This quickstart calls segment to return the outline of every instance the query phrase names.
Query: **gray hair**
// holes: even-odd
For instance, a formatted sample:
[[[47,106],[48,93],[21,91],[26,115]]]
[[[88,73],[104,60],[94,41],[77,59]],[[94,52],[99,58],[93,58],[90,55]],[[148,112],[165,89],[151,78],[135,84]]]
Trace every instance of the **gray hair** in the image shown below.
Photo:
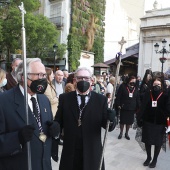
[[[89,72],[90,76],[91,77],[92,77],[92,73],[91,72],[88,68],[84,67],[80,67],[82,68],[79,68],[75,71],[74,76],[75,78],[78,72],[83,70],[84,72],[84,70]]]
[[[55,75],[59,74],[60,72],[63,73],[64,76],[64,74],[62,70],[57,70],[55,73]]]
[[[16,76],[18,83],[21,83],[19,84],[23,83],[22,77],[23,75],[24,70],[23,66],[24,68],[24,64],[22,61],[18,66],[16,72]],[[41,59],[39,58],[27,58],[26,61],[26,68],[27,68],[26,72],[29,73],[31,71],[30,64],[34,62],[41,62]]]
[[[19,60],[23,61],[22,60],[21,58],[14,58],[11,64],[12,66],[15,62],[15,61]]]

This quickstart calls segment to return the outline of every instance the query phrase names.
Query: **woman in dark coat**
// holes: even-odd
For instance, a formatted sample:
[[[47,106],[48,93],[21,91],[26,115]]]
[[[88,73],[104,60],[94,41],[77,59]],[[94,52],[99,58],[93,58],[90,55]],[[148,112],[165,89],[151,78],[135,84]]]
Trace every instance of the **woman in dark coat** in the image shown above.
[[[138,126],[142,126],[142,142],[145,143],[145,147],[147,155],[147,159],[146,160],[143,164],[144,166],[148,166],[148,164],[150,168],[154,168],[156,165],[158,156],[162,145],[165,138],[165,129],[167,121],[168,114],[170,113],[170,102],[168,94],[164,91],[163,86],[164,88],[163,81],[161,78],[154,78],[152,84],[152,90],[149,91],[145,93],[139,114],[138,113],[137,118]],[[155,145],[155,147],[153,159],[151,157],[151,145]],[[151,159],[153,161],[150,163]]]
[[[152,71],[149,69],[148,68],[145,72],[145,74],[142,81],[140,88],[140,99],[142,103],[143,97],[144,96],[146,91],[149,91],[151,87],[151,83],[153,76]]]
[[[123,134],[124,125],[126,125],[126,129],[125,138],[128,140],[130,140],[130,138],[128,134],[130,126],[133,124],[134,120],[134,115],[137,109],[138,109],[140,105],[140,101],[138,88],[136,88],[136,77],[134,76],[129,76],[126,83],[121,84],[118,90],[116,101],[116,104],[120,110],[120,135],[119,133],[118,139],[121,139]]]

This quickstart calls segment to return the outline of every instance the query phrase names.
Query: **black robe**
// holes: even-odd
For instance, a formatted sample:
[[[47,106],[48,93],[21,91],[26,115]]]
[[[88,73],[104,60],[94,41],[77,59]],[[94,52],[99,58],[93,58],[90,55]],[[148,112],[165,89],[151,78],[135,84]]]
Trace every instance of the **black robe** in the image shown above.
[[[154,124],[158,124],[158,125],[162,124],[166,126],[167,124],[166,120],[169,115],[170,117],[170,96],[166,93],[168,92],[163,92],[163,93],[159,98],[157,101],[157,107],[152,107],[152,103],[151,94],[152,93],[153,99],[155,101],[159,95],[161,93],[157,94],[154,93],[150,91],[147,91],[144,96],[142,104],[139,112],[137,116],[138,121],[139,120],[142,119],[144,121]]]
[[[83,166],[83,170],[98,170],[101,156],[102,152],[101,131],[101,127],[105,128],[107,120],[107,99],[105,96],[98,94],[94,92],[91,92],[91,96],[86,107],[83,117],[81,130],[78,126],[78,105],[76,93],[75,91],[69,93],[61,94],[59,98],[59,104],[58,109],[55,120],[59,122],[62,128],[64,129],[63,146],[62,154],[60,164],[60,170],[77,170],[73,168],[73,164],[76,154],[77,150],[77,143],[80,144],[80,150],[82,147]],[[77,142],[77,138],[81,135],[81,140]],[[110,125],[110,131],[114,129]],[[102,169],[104,170],[104,163]]]
[[[140,105],[140,101],[138,88],[136,87],[134,87],[131,91],[128,87],[127,84],[123,84],[125,83],[121,84],[118,90],[118,92],[116,96],[116,104],[117,106],[121,106],[121,110],[132,111],[137,111],[135,110],[139,109]],[[133,91],[133,97],[129,97],[129,92],[132,93]]]
[[[160,93],[162,92],[159,92],[149,91],[145,93],[141,107],[139,113],[137,114],[137,118],[138,126],[142,126],[142,142],[151,145],[162,146],[163,142],[167,139],[164,139],[165,135],[165,128],[167,125],[167,117],[169,117],[170,115],[170,98],[166,92]],[[152,104],[152,100],[155,104],[155,101],[157,101],[157,107],[153,107]]]

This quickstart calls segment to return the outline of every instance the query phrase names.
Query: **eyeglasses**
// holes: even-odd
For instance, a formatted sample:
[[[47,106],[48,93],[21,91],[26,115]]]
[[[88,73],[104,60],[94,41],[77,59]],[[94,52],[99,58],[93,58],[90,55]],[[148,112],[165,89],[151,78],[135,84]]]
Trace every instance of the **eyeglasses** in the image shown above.
[[[90,81],[91,77],[85,76],[76,76],[77,81],[83,81],[81,80]]]
[[[38,76],[39,79],[46,78],[47,76],[47,74],[41,73],[28,73],[28,75],[31,75]]]

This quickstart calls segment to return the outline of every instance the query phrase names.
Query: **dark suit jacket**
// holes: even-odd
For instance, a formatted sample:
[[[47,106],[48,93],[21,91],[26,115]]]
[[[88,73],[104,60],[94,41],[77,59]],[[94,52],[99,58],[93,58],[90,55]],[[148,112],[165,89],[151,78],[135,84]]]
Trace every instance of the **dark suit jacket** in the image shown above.
[[[91,96],[83,114],[82,126],[83,154],[83,170],[98,170],[102,151],[101,134],[101,127],[105,128],[107,120],[107,99],[105,96],[96,93],[92,91]],[[67,93],[61,94],[59,98],[59,103],[58,110],[56,115],[56,119],[64,130],[63,149],[60,164],[60,170],[76,170],[73,167],[74,155],[75,157],[76,140],[79,135],[78,118],[79,114],[78,109],[77,96],[75,91]],[[103,167],[102,169],[104,169],[104,165]]]
[[[12,73],[8,73],[6,76],[7,80],[7,85],[6,83],[5,89],[8,90],[16,86],[17,84],[17,83],[11,74]]]
[[[18,137],[18,131],[26,125],[26,115],[24,105],[24,98],[18,86],[17,86],[5,92],[0,95],[0,160],[1,170],[27,170],[27,149],[25,144],[22,149]],[[31,151],[32,170],[51,170],[51,138],[48,137],[45,143],[41,142],[39,139],[39,132],[37,124],[29,107],[29,121],[31,125],[34,125],[35,129],[32,140],[30,141]],[[51,107],[49,101],[45,95],[39,94],[37,97],[41,112],[41,119],[43,128],[45,133],[47,133],[47,128],[46,121],[52,120],[52,116]]]

